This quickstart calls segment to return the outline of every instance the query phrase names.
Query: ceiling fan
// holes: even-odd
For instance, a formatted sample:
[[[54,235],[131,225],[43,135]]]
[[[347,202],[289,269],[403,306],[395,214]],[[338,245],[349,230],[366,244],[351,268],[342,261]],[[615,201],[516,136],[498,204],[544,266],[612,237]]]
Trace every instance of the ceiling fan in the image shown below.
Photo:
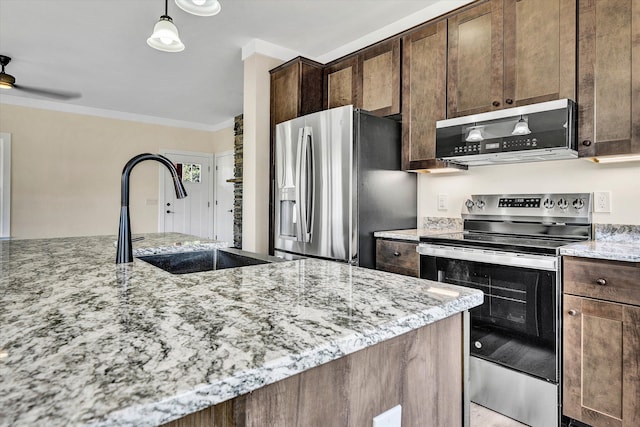
[[[46,89],[28,86],[19,85],[15,83],[15,77],[5,72],[5,66],[7,66],[11,60],[11,58],[4,55],[0,55],[0,62],[1,66],[0,77],[0,89],[16,89],[24,92],[47,97],[62,100],[67,100],[81,97],[81,94],[76,92],[60,91]]]

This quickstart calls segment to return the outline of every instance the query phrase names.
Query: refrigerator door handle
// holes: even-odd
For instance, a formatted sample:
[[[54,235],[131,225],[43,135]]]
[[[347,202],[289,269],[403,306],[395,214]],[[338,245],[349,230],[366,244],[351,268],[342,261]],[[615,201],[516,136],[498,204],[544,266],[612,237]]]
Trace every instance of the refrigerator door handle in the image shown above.
[[[306,243],[310,242],[312,237],[311,232],[313,225],[314,216],[313,211],[313,200],[315,184],[313,164],[312,127],[305,126],[299,130],[299,136],[296,181],[296,204],[298,207],[298,240]]]
[[[298,130],[297,151],[295,170],[295,209],[297,213],[296,230],[296,241],[304,241],[302,236],[304,235],[303,229],[304,213],[304,209],[302,201],[302,182],[303,166],[304,144],[304,140],[305,128],[303,127]]]
[[[305,157],[306,165],[305,169],[306,173],[306,180],[305,184],[307,188],[306,192],[305,209],[306,213],[305,224],[305,242],[311,242],[312,238],[312,233],[315,216],[314,214],[315,210],[314,202],[315,198],[315,183],[314,156],[313,133],[311,127],[306,127],[305,140],[306,153]]]

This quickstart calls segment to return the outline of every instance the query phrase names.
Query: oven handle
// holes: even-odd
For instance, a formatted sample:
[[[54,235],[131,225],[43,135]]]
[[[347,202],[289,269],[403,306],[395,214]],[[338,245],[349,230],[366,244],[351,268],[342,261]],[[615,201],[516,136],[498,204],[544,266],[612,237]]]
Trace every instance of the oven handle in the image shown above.
[[[421,255],[432,256],[468,261],[472,261],[509,266],[530,268],[535,269],[553,271],[557,271],[558,267],[558,259],[554,256],[548,256],[516,253],[470,248],[466,248],[420,243],[417,248],[417,252]]]

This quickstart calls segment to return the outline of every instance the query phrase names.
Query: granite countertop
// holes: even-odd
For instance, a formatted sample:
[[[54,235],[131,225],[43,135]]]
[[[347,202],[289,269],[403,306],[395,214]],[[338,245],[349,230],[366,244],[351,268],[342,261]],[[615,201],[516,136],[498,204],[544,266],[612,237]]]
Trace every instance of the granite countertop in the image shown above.
[[[462,231],[462,220],[455,218],[424,217],[423,222],[423,227],[415,229],[379,231],[374,232],[374,237],[396,240],[411,241],[419,242],[421,237],[438,234],[457,232]]]
[[[619,261],[640,262],[640,225],[606,224],[594,224],[594,239],[589,241],[571,244],[560,248],[560,255]]]
[[[635,262],[640,262],[640,241],[632,241],[624,242],[620,241],[598,240],[592,240],[571,244],[560,248],[560,254],[564,256],[570,256],[591,258],[607,260]]]
[[[0,425],[125,425],[148,426],[161,424],[216,404],[481,304],[483,295],[479,291],[326,261],[309,259],[184,275],[172,275],[137,259],[131,264],[116,265],[113,236],[58,239],[0,241],[0,379],[4,387],[0,397]],[[199,241],[183,235],[146,235],[144,241],[134,243],[136,254],[201,249],[225,245],[208,241]]]

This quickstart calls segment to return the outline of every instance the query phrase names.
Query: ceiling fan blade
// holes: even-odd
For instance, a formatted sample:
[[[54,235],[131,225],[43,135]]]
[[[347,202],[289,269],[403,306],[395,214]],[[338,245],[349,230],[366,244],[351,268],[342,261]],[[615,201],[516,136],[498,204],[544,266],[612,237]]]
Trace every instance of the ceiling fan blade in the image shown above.
[[[81,94],[77,92],[61,91],[51,90],[47,89],[28,86],[24,86],[16,84],[13,84],[14,89],[20,90],[24,92],[42,96],[62,100],[68,100],[77,98],[81,97]]]

